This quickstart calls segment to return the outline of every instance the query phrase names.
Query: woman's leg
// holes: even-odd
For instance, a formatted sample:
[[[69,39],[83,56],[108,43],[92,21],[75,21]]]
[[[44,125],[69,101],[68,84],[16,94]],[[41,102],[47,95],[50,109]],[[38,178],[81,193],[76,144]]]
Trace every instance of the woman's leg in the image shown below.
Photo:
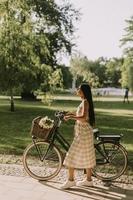
[[[77,182],[77,186],[88,186],[92,187],[93,185],[92,178],[91,180],[92,172],[91,168],[87,168],[86,171],[86,179],[85,179],[81,181]]]
[[[86,171],[87,180],[89,181],[93,180],[91,179],[92,173],[92,169],[91,168],[87,168]]]
[[[74,180],[74,168],[68,168],[68,179],[61,187],[61,189],[67,189],[76,185],[76,184]]]
[[[68,170],[68,174],[69,172],[68,178],[70,181],[74,181],[74,168],[69,167]]]

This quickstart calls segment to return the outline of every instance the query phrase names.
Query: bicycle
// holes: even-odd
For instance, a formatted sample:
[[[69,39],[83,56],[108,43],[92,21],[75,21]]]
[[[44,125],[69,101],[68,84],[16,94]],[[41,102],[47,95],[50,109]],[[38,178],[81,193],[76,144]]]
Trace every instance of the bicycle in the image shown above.
[[[23,164],[24,168],[29,175],[33,178],[40,180],[49,180],[55,177],[60,171],[63,165],[63,162],[65,155],[60,147],[60,145],[66,154],[70,146],[69,142],[65,139],[59,131],[59,128],[63,120],[64,116],[67,113],[63,111],[59,111],[55,113],[54,126],[48,135],[47,140],[42,139],[38,139],[36,136],[32,135],[32,144],[28,145],[24,151],[23,156]],[[120,144],[121,135],[101,135],[98,130],[95,129],[94,132],[95,141],[94,145],[96,154],[96,165],[92,172],[94,176],[103,181],[111,181],[116,179],[122,175],[126,171],[128,161],[126,149]]]

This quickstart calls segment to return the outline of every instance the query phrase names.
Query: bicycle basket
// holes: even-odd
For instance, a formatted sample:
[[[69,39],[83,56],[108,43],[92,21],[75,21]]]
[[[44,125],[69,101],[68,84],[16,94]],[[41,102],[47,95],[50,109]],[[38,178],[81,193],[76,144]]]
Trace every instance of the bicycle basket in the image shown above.
[[[42,139],[47,140],[49,134],[52,128],[42,128],[39,124],[39,123],[42,118],[40,115],[39,117],[38,117],[34,119],[33,118],[31,129],[30,134],[37,137],[37,138],[41,138]]]

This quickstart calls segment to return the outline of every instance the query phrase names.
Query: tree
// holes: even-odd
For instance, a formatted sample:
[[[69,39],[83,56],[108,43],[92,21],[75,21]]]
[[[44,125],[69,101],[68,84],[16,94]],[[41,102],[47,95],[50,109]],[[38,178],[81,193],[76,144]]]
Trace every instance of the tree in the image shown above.
[[[43,64],[44,63],[54,67],[56,65],[57,61],[57,55],[62,52],[66,52],[70,54],[73,45],[73,34],[75,30],[73,25],[75,20],[78,20],[79,16],[79,11],[78,11],[74,9],[72,4],[67,1],[63,1],[60,5],[54,2],[56,1],[52,0],[48,0],[42,1],[44,0],[39,0],[33,1],[35,0],[29,0],[31,1],[27,1],[27,3],[31,9],[32,11],[32,15],[34,16],[35,30],[38,35],[41,34],[45,35],[49,42],[47,47],[49,51],[49,55],[46,59],[43,54],[41,52],[38,45],[37,50]]]
[[[71,88],[72,84],[72,75],[70,71],[70,67],[68,67],[64,65],[60,65],[59,67],[61,70],[63,78],[63,86],[66,90],[67,89]]]
[[[121,40],[120,40],[122,48],[124,45],[124,54],[131,58],[133,58],[133,16],[130,16],[132,17],[128,20],[125,20],[127,24],[127,27],[125,29],[126,34],[125,34]]]
[[[18,9],[22,7],[19,1],[2,1],[1,4],[1,12],[0,10],[1,17],[0,38],[0,76],[1,88],[4,90],[8,90],[10,91],[11,101],[11,111],[14,111],[14,107],[13,92],[15,87],[20,85],[20,80],[22,80],[22,78],[26,71],[29,71],[29,62],[32,63],[31,57],[29,55],[31,48],[30,49],[31,42],[30,37],[27,36],[27,34],[24,34],[23,26],[21,25],[21,21],[18,21]],[[26,40],[30,41],[28,47],[25,42]]]
[[[121,69],[121,78],[120,83],[121,81],[122,88],[124,88],[128,87],[128,69],[129,63],[129,59],[124,59],[124,62]]]
[[[88,60],[89,59],[85,56],[81,56],[83,55],[79,54],[72,57],[70,65],[71,69],[71,72],[75,81],[76,78],[77,80],[79,76],[80,77],[82,81],[86,81],[89,82],[90,85],[95,88],[104,85],[105,77],[105,66],[101,60],[102,59],[98,59],[94,61]]]
[[[44,1],[40,0],[35,1],[31,0],[4,0],[0,2],[0,14],[1,18],[0,25],[0,82],[1,82],[0,86],[2,90],[10,90],[11,100],[11,110],[14,111],[14,107],[13,94],[14,88],[20,86],[24,90],[34,90],[38,88],[41,81],[45,80],[45,75],[42,80],[39,75],[41,70],[45,70],[43,66],[41,69],[42,63],[45,66],[50,66],[54,69],[57,62],[57,54],[61,51],[71,52],[72,42],[71,43],[72,36],[74,29],[72,21],[74,18],[77,19],[78,14],[69,3],[59,6],[52,0],[48,0]]]
[[[63,75],[61,69],[57,68],[56,70],[53,69],[49,66],[44,66],[44,64],[41,66],[45,68],[46,69],[42,72],[45,74],[41,74],[42,78],[45,76],[45,80],[43,80],[42,84],[41,82],[40,91],[39,89],[38,94],[41,94],[43,96],[42,100],[44,103],[48,103],[49,106],[52,101],[54,92],[59,88],[63,88]]]
[[[128,69],[128,73],[129,81],[129,87],[132,92],[133,92],[133,64],[132,62]]]
[[[70,71],[72,75],[73,79],[72,84],[72,88],[74,91],[76,87],[76,83],[78,74],[78,70],[76,69],[79,69],[80,63],[80,59],[77,55],[77,57],[75,56],[71,58],[70,63]]]
[[[125,58],[122,68],[122,73],[121,71],[122,76],[121,81],[122,87],[125,88],[127,87],[130,88],[131,91],[133,91],[133,64],[131,58]]]
[[[50,91],[54,92],[57,88],[63,88],[63,75],[61,69],[57,69],[56,70],[55,69],[51,75],[50,77],[49,75],[49,79]]]
[[[123,63],[123,59],[121,58],[111,58],[111,60],[110,58],[106,64],[106,78],[107,76],[106,80],[106,84],[107,86],[116,87],[120,87],[121,74],[121,70]]]
[[[124,45],[124,50],[125,60],[122,72],[122,80],[123,86],[128,85],[129,89],[133,91],[133,82],[132,84],[133,76],[133,72],[132,68],[133,64],[133,16],[131,16],[130,19],[126,20],[127,24],[127,27],[125,29],[126,34],[123,37],[120,41],[121,41],[121,46],[123,47]]]

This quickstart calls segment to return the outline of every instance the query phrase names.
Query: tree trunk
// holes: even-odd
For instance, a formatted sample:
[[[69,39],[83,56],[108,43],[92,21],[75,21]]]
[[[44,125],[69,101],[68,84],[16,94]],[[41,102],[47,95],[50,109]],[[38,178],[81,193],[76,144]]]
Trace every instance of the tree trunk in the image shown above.
[[[13,112],[15,111],[14,100],[13,96],[13,92],[11,88],[11,92],[10,96],[11,94],[10,103],[11,103],[10,106],[10,111]]]
[[[73,76],[72,87],[72,91],[74,92],[76,88],[76,84],[77,76]]]

